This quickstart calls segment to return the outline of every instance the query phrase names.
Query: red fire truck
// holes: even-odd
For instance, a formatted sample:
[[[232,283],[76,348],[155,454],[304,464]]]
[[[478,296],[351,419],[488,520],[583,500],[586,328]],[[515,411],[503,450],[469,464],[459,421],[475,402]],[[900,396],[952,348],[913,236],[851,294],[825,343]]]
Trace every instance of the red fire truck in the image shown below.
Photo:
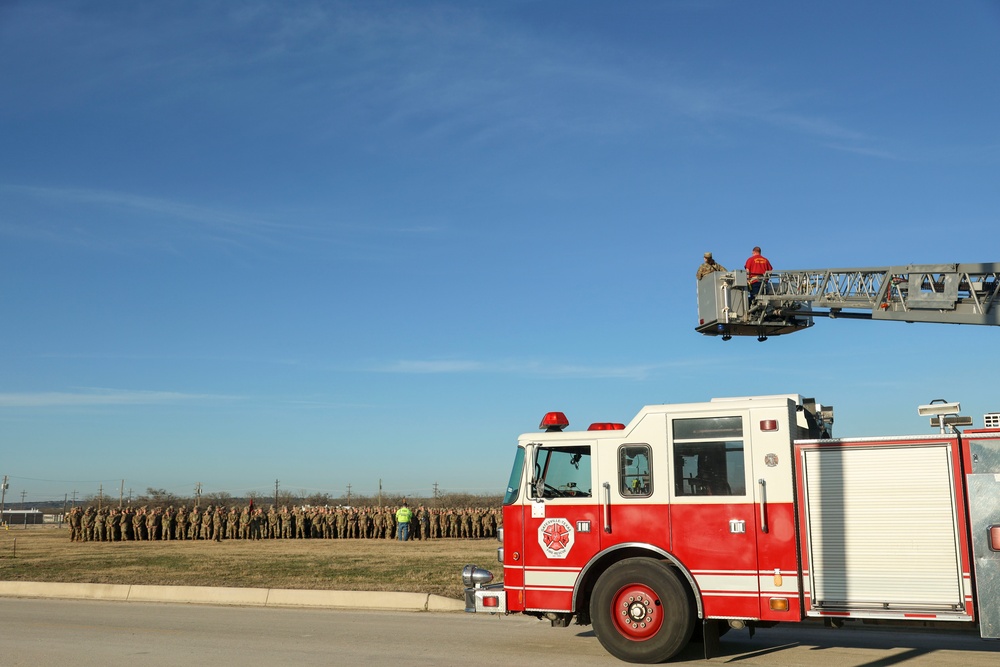
[[[978,627],[983,638],[1000,638],[1000,414],[987,414],[985,428],[958,430],[972,421],[958,416],[959,404],[936,402],[918,409],[939,428],[935,434],[892,437],[832,438],[833,410],[797,395],[715,399],[701,403],[654,405],[643,408],[630,423],[596,423],[584,431],[569,431],[567,418],[560,412],[545,414],[540,432],[521,435],[504,501],[501,542],[502,583],[490,583],[494,575],[471,564],[463,570],[467,611],[527,614],[550,620],[553,626],[590,623],[603,646],[621,660],[645,663],[665,661],[682,650],[693,637],[705,641],[706,656],[718,649],[718,636],[729,629],[769,627],[779,622],[823,621],[836,627],[847,621]]]

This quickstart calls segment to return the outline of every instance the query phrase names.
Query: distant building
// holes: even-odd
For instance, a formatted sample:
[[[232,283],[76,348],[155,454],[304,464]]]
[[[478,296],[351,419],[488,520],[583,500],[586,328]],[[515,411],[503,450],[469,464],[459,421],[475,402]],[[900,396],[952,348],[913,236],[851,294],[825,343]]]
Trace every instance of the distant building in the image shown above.
[[[4,509],[0,518],[2,522],[12,526],[32,524],[43,524],[43,514],[41,510],[34,509],[26,510],[14,510]]]

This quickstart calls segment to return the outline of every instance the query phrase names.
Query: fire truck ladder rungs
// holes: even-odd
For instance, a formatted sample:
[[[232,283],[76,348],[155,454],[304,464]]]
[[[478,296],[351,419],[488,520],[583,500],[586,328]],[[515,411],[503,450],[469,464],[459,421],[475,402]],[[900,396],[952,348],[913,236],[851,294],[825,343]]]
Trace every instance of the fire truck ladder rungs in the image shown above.
[[[762,323],[770,315],[816,316],[983,325],[1000,325],[1000,263],[942,264],[852,269],[778,270],[770,273],[767,289],[755,298],[765,307],[752,318]]]

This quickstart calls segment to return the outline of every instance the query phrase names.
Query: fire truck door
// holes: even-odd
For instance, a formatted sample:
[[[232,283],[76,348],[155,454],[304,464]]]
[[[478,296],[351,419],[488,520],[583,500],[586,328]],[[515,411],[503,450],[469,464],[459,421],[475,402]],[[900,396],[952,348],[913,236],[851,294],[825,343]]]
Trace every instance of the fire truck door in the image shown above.
[[[973,552],[975,568],[980,631],[982,638],[1000,639],[1000,598],[997,594],[1000,589],[1000,439],[992,438],[974,439],[970,440],[971,472],[967,475]]]
[[[530,610],[571,611],[573,589],[578,575],[591,556],[599,551],[601,525],[600,502],[601,487],[598,483],[597,458],[593,442],[579,442],[554,446],[537,446],[532,457],[533,470],[529,470],[530,487],[524,509],[523,551],[525,608]]]
[[[750,476],[749,482],[756,539],[756,572],[759,591],[759,617],[763,620],[797,620],[800,613],[799,568],[796,545],[793,475],[794,459],[792,452],[788,412],[783,410],[760,409],[751,411],[747,426]]]
[[[672,451],[673,483],[670,521],[674,554],[689,568],[699,587],[706,617],[755,619],[759,617],[758,604],[759,593],[758,576],[757,524],[750,462],[749,411],[733,410],[708,416],[672,417],[668,426]]]

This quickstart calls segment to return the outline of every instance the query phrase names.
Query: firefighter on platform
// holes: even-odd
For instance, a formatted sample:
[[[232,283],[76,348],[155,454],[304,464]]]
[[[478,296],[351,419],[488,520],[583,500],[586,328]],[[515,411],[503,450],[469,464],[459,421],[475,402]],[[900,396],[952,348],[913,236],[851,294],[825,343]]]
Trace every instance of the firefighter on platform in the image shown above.
[[[747,259],[744,267],[747,272],[750,289],[751,298],[755,297],[759,294],[766,284],[766,275],[774,269],[768,259],[761,254],[761,248],[758,246],[754,246],[751,257]]]

